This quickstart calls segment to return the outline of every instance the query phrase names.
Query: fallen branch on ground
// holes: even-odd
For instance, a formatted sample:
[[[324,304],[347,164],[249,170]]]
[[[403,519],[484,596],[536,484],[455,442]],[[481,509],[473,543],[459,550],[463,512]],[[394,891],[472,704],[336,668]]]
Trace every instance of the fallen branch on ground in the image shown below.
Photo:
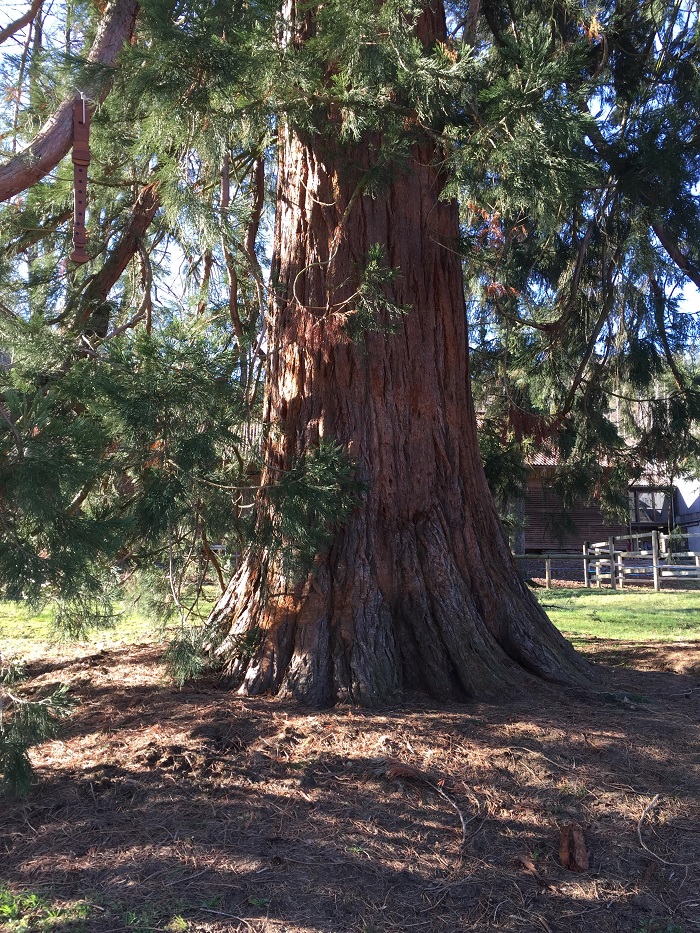
[[[643,822],[646,817],[660,802],[660,795],[656,794],[650,802],[645,808],[637,824],[637,834],[640,845],[648,854],[663,864],[675,867],[691,868],[698,864],[695,862],[683,863],[666,860],[652,851],[643,841],[641,832]]]
[[[431,775],[403,762],[392,759],[379,759],[376,764],[375,772],[392,780],[406,780],[420,782],[430,787],[452,807],[459,817],[462,831],[462,837],[460,845],[460,853],[463,852],[468,840],[467,827],[476,819],[480,812],[479,802],[475,795],[471,795],[476,805],[476,814],[467,820],[455,800],[443,790],[441,783],[444,783],[444,779]]]

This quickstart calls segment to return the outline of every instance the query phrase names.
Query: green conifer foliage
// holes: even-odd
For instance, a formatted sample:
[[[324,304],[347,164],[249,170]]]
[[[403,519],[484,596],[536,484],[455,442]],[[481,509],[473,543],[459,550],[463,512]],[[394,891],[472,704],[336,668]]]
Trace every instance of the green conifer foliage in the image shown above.
[[[700,376],[697,366],[700,319],[696,288],[700,286],[697,181],[700,168],[697,131],[698,13],[696,5],[648,3],[556,4],[547,16],[538,5],[487,3],[474,41],[482,59],[481,84],[472,100],[478,126],[465,145],[455,147],[455,189],[463,198],[468,270],[470,274],[474,386],[487,433],[516,439],[525,455],[532,444],[549,449],[559,462],[558,484],[566,502],[594,492],[608,512],[626,512],[626,485],[650,465],[673,476],[692,468],[699,442]],[[678,300],[685,286],[693,294],[686,308]],[[502,474],[493,473],[494,488],[503,483]]]
[[[27,794],[32,783],[33,771],[28,751],[31,747],[57,736],[61,719],[69,715],[74,703],[65,686],[60,686],[50,696],[37,700],[30,700],[14,692],[15,685],[25,679],[24,667],[16,661],[6,660],[0,656],[0,795],[23,796]]]

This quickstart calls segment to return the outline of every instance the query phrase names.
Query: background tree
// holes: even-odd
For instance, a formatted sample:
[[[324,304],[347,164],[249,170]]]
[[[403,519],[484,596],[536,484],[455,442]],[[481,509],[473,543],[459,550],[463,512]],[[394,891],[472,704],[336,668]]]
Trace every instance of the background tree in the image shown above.
[[[698,283],[697,115],[690,99],[697,93],[697,5],[616,3],[593,7],[562,5],[548,23],[504,5],[488,3],[482,23],[489,52],[479,99],[482,129],[463,150],[455,178],[462,181],[465,226],[472,247],[470,321],[477,404],[484,413],[483,434],[524,453],[534,445],[547,448],[559,464],[556,481],[566,503],[594,493],[608,512],[627,516],[627,485],[650,466],[675,477],[681,448],[688,464],[697,448],[698,390]],[[568,171],[554,173],[560,184],[536,184],[530,192],[522,184],[550,169],[557,158]],[[494,485],[504,485],[503,470],[521,469],[516,458],[491,458]]]

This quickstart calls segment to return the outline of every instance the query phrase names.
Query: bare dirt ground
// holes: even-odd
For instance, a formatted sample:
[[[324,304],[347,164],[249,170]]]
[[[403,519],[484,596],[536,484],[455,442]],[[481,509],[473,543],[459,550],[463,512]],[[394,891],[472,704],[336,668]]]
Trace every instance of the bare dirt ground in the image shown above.
[[[149,644],[93,652],[81,648],[62,658],[35,657],[30,664],[31,691],[68,681],[81,702],[61,737],[33,751],[39,784],[26,801],[0,804],[0,879],[13,893],[33,892],[57,907],[83,902],[85,918],[51,927],[55,931],[268,931],[272,933],[447,933],[493,931],[528,933],[689,933],[700,929],[700,643],[650,646],[593,640],[583,648],[600,666],[596,693],[571,693],[545,687],[499,704],[432,705],[422,702],[377,712],[345,708],[319,712],[269,699],[244,700],[208,681],[179,691],[163,681],[159,647]],[[583,829],[589,860],[587,871],[569,871],[559,863],[560,828],[574,821]]]

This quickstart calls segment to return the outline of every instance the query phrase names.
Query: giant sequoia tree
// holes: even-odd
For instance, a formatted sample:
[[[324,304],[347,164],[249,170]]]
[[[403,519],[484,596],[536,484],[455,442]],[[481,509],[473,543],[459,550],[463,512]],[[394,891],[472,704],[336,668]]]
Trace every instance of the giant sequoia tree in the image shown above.
[[[523,449],[528,442],[553,444],[581,475],[600,477],[595,459],[618,457],[620,486],[645,452],[661,451],[679,425],[690,439],[698,407],[697,379],[688,350],[698,335],[673,296],[683,280],[700,281],[697,203],[697,12],[681,4],[483,2],[225,3],[114,0],[104,11],[72,1],[56,10],[33,4],[26,17],[0,27],[0,40],[18,45],[2,62],[7,104],[3,113],[2,215],[1,318],[0,581],[6,593],[95,593],[116,562],[123,573],[157,560],[170,577],[196,553],[225,590],[210,619],[208,643],[243,692],[287,692],[315,704],[347,699],[372,705],[416,688],[445,698],[496,692],[535,675],[558,681],[584,680],[587,668],[549,623],[515,572],[484,476],[470,389],[466,296],[490,449]],[[94,106],[87,265],[69,264],[71,195],[65,119],[79,86]],[[610,402],[645,390],[654,416],[638,444],[624,443],[609,416]],[[245,553],[227,589],[213,541]],[[253,509],[251,452],[260,433],[262,484]]]
[[[246,692],[285,691],[318,705],[344,698],[369,705],[394,698],[409,687],[442,697],[460,697],[495,691],[520,680],[519,668],[561,681],[581,675],[585,666],[556,631],[518,577],[490,495],[480,459],[468,377],[466,322],[457,203],[444,195],[445,179],[439,147],[407,110],[403,157],[392,165],[380,131],[361,133],[357,141],[342,142],[340,116],[330,106],[325,131],[299,130],[292,117],[281,124],[269,364],[264,418],[276,427],[267,444],[263,487],[313,445],[328,439],[339,442],[352,459],[367,492],[306,579],[290,585],[279,557],[254,546],[214,612],[215,622],[231,621],[231,636],[218,650],[233,650],[232,671]],[[373,331],[353,340],[353,318],[361,314],[367,284],[361,276],[373,253],[392,271],[391,282],[382,285]],[[415,19],[416,39],[429,51],[447,39],[443,4],[431,2]],[[293,3],[289,9],[290,42],[311,42],[318,25],[314,11]],[[366,189],[382,157],[392,174],[372,194]],[[250,631],[257,633],[255,650],[237,651],[236,644]]]

